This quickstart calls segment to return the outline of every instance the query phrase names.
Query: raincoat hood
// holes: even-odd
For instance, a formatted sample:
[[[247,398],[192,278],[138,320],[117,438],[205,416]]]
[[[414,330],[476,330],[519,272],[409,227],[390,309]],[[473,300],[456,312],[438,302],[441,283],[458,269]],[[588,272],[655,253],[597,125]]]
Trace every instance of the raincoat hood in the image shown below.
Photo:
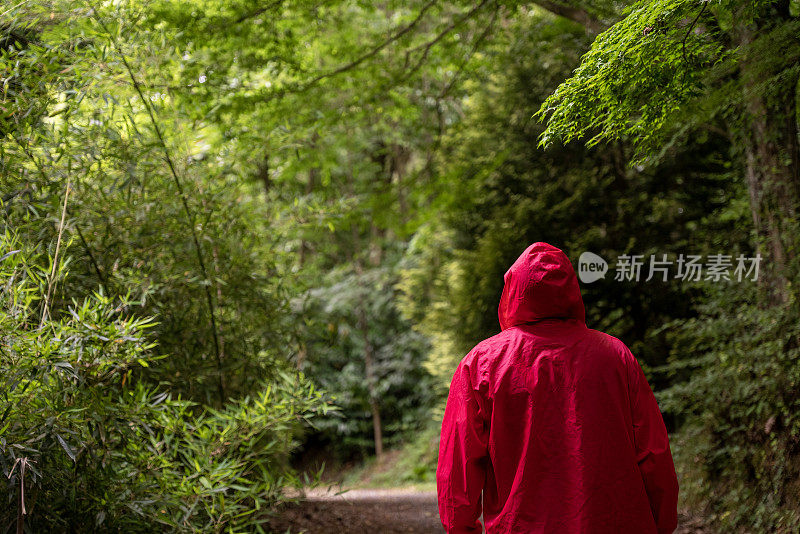
[[[501,329],[505,330],[514,326],[550,318],[574,319],[585,323],[585,311],[576,275],[569,259],[562,250],[543,242],[537,242],[528,247],[504,275],[505,283],[499,306],[498,312]]]

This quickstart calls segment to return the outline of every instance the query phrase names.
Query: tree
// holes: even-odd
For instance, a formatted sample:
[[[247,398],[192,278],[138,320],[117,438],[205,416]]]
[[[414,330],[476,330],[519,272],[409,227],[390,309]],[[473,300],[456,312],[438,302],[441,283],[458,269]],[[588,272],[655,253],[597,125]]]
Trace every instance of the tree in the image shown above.
[[[589,144],[626,137],[633,140],[639,160],[651,159],[685,133],[695,128],[720,131],[730,136],[743,165],[753,223],[767,271],[765,301],[780,306],[787,302],[790,282],[796,274],[797,229],[795,224],[800,182],[800,157],[798,153],[797,100],[800,48],[795,37],[800,27],[796,2],[701,2],[685,0],[665,2],[639,2],[633,6],[625,18],[597,38],[575,73],[544,102],[538,114],[549,117],[542,141],[545,146],[557,137],[567,141],[589,135]]]

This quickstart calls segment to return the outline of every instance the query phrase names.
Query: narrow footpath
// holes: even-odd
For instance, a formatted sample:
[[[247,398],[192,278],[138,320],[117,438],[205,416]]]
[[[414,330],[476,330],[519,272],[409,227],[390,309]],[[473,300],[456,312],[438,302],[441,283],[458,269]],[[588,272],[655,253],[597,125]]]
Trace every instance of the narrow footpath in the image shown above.
[[[357,489],[341,493],[313,490],[307,494],[307,499],[297,504],[284,506],[270,525],[272,533],[313,534],[440,534],[444,532],[439,521],[435,492],[400,489]],[[702,526],[700,519],[681,514],[679,518],[679,527],[675,534],[716,534]]]

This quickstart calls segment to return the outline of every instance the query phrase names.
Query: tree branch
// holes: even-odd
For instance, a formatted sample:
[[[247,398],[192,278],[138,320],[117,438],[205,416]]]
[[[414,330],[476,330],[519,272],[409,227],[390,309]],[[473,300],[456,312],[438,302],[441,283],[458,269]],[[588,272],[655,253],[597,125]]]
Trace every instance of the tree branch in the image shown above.
[[[278,0],[254,10],[249,13],[240,16],[234,23],[239,24],[251,18],[255,17],[273,9],[273,8],[278,7],[282,4],[283,0]]]
[[[473,56],[480,46],[486,39],[493,29],[499,12],[499,5],[494,11],[490,20],[483,32],[476,38],[470,50],[467,55],[461,63],[456,71],[449,81],[436,98],[443,99],[450,91],[463,72]]]
[[[288,85],[272,92],[271,96],[281,96],[288,93],[297,93],[304,92],[323,80],[351,70],[367,60],[375,56],[388,46],[413,30],[420,22],[423,18],[426,12],[437,4],[437,0],[432,0],[425,4],[415,18],[407,25],[397,30],[385,40],[367,52],[353,60],[336,68],[318,75],[306,81]]]
[[[80,229],[80,225],[76,224],[75,228],[85,250],[96,273],[99,279],[101,286],[108,292],[108,286],[106,278],[101,270],[97,261],[88,243],[85,238]]]
[[[427,58],[430,51],[434,46],[455,29],[473,16],[489,2],[489,0],[483,0],[469,11],[456,18],[449,24],[437,35],[431,40],[406,52],[406,67],[411,54],[422,49],[422,54],[414,66],[410,70],[408,76],[414,73],[420,68]]]
[[[532,3],[552,13],[583,25],[588,33],[596,35],[608,29],[610,26],[582,8],[563,4],[549,0],[532,0]]]

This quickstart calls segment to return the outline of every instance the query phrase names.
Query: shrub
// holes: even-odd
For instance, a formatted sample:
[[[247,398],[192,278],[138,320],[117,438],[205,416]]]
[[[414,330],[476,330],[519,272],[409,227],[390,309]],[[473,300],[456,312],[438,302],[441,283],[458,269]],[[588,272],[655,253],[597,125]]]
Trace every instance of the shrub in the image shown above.
[[[301,375],[278,372],[276,381],[265,385],[250,397],[231,402],[218,410],[204,409],[142,379],[150,367],[169,356],[158,356],[147,334],[155,320],[134,315],[135,302],[98,293],[47,316],[47,296],[56,280],[65,277],[67,261],[46,269],[38,252],[7,233],[0,235],[0,363],[0,463],[6,483],[0,496],[0,532],[12,530],[22,512],[26,529],[36,532],[156,532],[225,532],[260,531],[270,507],[285,499],[284,488],[301,483],[287,467],[287,458],[305,421],[329,409],[324,397]]]
[[[797,394],[800,383],[800,316],[795,299],[784,308],[756,306],[756,289],[730,286],[714,290],[708,300],[699,309],[701,316],[684,322],[679,329],[673,347],[673,362],[668,368],[676,379],[685,378],[665,393],[662,409],[681,415],[685,423],[676,444],[679,468],[690,478],[681,482],[684,498],[691,501],[707,500],[712,516],[724,531],[742,529],[763,532],[791,532],[800,521],[800,398]]]

